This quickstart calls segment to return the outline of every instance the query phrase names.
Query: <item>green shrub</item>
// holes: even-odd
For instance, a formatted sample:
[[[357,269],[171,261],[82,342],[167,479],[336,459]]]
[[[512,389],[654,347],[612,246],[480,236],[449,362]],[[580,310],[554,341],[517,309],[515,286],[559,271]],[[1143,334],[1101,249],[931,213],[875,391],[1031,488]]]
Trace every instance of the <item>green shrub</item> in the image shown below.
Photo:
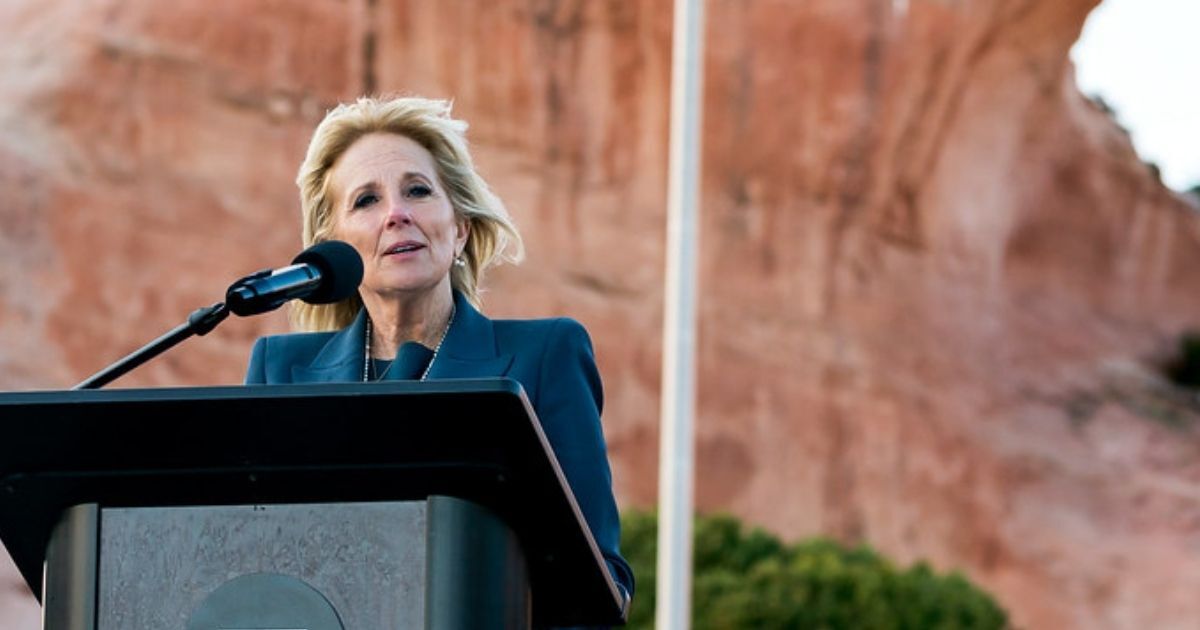
[[[910,630],[997,629],[1006,627],[1006,615],[993,599],[958,574],[938,575],[922,562],[902,572],[867,546],[848,548],[828,539],[814,539],[787,546],[759,528],[748,531],[731,515],[697,517],[694,525],[692,623],[695,630],[753,628]],[[631,511],[622,517],[622,550],[634,569],[637,581],[629,628],[654,628],[657,518],[653,513]]]

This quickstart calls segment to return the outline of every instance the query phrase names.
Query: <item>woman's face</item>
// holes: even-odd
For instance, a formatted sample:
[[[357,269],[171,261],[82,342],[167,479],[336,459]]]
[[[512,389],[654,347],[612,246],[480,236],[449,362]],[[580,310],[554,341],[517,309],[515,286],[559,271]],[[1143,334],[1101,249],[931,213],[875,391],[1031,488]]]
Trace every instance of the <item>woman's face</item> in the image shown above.
[[[336,162],[330,173],[330,191],[334,216],[333,236],[352,245],[363,259],[364,273],[361,290],[385,297],[407,297],[450,285],[449,272],[455,258],[465,245],[468,233],[467,220],[457,218],[437,174],[432,156],[424,147],[404,136],[388,133],[373,133],[358,139]]]

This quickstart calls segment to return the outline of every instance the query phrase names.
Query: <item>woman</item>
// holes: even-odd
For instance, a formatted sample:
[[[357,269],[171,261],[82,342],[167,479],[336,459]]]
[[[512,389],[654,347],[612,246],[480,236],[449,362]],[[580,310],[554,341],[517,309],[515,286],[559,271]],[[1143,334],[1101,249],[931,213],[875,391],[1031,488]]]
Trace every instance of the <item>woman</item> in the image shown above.
[[[602,391],[589,337],[583,327],[573,320],[491,320],[479,313],[479,283],[484,269],[499,262],[520,260],[521,241],[503,206],[475,170],[465,140],[466,122],[452,119],[447,102],[415,98],[363,99],[333,109],[316,129],[297,180],[301,193],[304,247],[335,238],[351,244],[363,259],[364,273],[357,297],[332,305],[294,304],[292,322],[306,333],[260,338],[254,347],[246,381],[251,384],[487,377],[506,376],[522,383],[614,579],[627,598],[633,591],[633,575],[618,550],[619,524],[600,421]]]

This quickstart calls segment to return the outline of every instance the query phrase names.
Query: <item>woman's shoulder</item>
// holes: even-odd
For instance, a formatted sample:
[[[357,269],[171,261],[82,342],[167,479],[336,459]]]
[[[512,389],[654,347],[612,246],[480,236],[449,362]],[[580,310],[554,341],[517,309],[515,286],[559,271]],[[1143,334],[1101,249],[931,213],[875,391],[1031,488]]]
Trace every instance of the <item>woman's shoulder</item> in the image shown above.
[[[517,319],[498,319],[492,320],[497,339],[501,342],[507,341],[514,342],[546,341],[561,339],[586,342],[590,345],[590,338],[586,329],[583,324],[576,320],[568,317],[554,317],[552,318]]]
[[[262,336],[255,343],[254,353],[269,353],[273,357],[287,356],[297,359],[314,356],[323,349],[336,332],[299,332]]]
[[[300,365],[309,365],[322,351],[336,333],[328,332],[319,333],[294,333],[266,336],[258,338],[252,350],[245,380],[246,384],[275,384],[292,382],[292,367]]]

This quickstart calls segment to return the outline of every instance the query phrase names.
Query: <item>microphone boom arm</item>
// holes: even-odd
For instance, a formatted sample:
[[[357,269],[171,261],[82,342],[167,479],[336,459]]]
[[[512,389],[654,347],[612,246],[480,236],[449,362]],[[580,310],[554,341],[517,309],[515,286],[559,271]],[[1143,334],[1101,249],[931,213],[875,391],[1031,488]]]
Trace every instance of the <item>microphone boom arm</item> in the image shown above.
[[[137,350],[89,377],[72,388],[74,390],[98,389],[150,360],[193,335],[204,336],[230,315],[230,310],[223,301],[210,306],[197,309],[189,315],[188,320]]]

